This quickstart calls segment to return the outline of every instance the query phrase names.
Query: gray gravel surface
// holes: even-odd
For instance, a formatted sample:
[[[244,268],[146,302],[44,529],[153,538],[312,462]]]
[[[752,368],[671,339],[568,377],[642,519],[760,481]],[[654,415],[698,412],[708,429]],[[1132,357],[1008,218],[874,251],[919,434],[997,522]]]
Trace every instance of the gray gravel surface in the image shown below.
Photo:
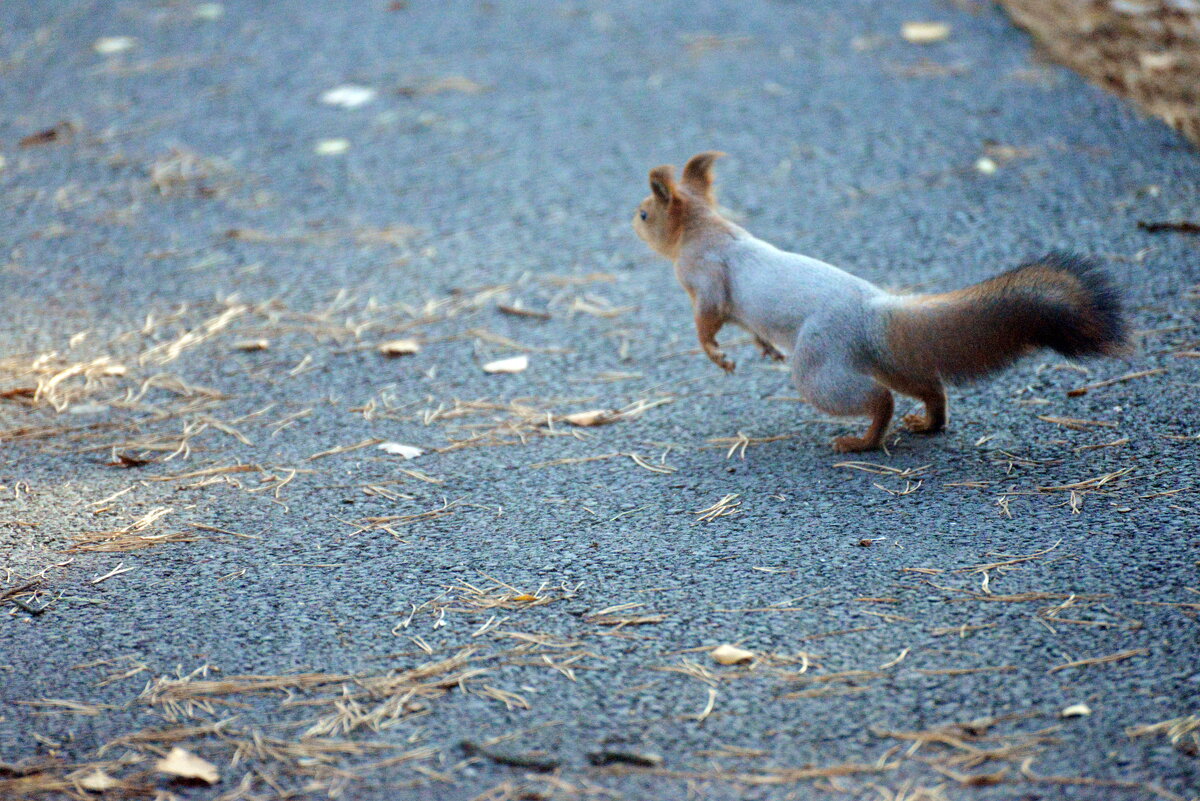
[[[1031,54],[1027,39],[984,3],[906,2],[306,3],[8,0],[0,8],[0,281],[6,305],[0,351],[0,595],[0,792],[72,795],[96,764],[135,797],[420,799],[601,798],[1121,799],[1198,797],[1196,732],[1128,729],[1200,714],[1199,254],[1196,236],[1145,233],[1137,222],[1200,218],[1197,157],[1174,133]],[[1139,348],[1129,359],[1075,366],[1045,354],[951,396],[951,429],[933,439],[893,433],[888,450],[849,466],[827,443],[861,423],[829,420],[794,401],[784,373],[728,330],[739,372],[728,378],[695,352],[685,295],[627,225],[651,166],[715,147],[731,154],[719,164],[721,203],[756,234],[895,288],[957,288],[1052,248],[1098,256],[1127,290]],[[151,768],[172,744],[209,759],[222,775],[216,787],[171,781]],[[467,754],[460,743],[499,739],[493,751],[557,760],[550,774]],[[572,428],[561,414],[642,404],[649,409],[601,428]],[[590,766],[588,753],[606,749],[661,755],[660,767]],[[918,47],[899,36],[910,19],[949,23],[947,41]],[[313,459],[318,452],[378,439],[426,449],[412,462],[368,446]],[[378,92],[353,110],[322,103],[323,92],[349,83]],[[310,672],[339,676],[223,688],[198,681]],[[706,652],[725,642],[753,651],[750,664],[721,667]],[[419,354],[387,360],[375,347],[398,337],[420,340]],[[489,376],[482,364],[525,352],[526,372]],[[1074,397],[1078,385],[1157,370]],[[97,39],[122,36],[129,48],[101,55]],[[705,521],[698,512],[725,499],[731,513]],[[339,156],[316,152],[329,139],[349,143]],[[550,319],[502,313],[517,302]]]

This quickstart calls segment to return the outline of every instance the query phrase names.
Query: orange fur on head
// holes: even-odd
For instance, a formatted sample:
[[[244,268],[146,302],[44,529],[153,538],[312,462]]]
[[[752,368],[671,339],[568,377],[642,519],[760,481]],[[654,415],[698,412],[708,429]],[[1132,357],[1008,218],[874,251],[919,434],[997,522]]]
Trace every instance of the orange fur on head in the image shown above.
[[[655,251],[671,260],[677,260],[686,229],[696,230],[705,223],[727,227],[716,212],[713,185],[713,162],[724,154],[717,151],[707,151],[692,157],[686,164],[680,182],[676,183],[674,167],[670,165],[660,165],[649,172],[650,195],[643,200],[633,218],[634,231]]]
[[[639,237],[658,253],[673,260],[678,256],[683,229],[684,210],[688,201],[680,191],[674,177],[674,166],[662,165],[651,170],[649,174],[650,195],[643,200],[633,218],[633,226]]]
[[[711,206],[715,206],[716,202],[715,193],[713,187],[713,167],[715,160],[726,155],[719,151],[706,151],[692,157],[685,165],[682,176],[682,183],[693,193],[704,200]]]

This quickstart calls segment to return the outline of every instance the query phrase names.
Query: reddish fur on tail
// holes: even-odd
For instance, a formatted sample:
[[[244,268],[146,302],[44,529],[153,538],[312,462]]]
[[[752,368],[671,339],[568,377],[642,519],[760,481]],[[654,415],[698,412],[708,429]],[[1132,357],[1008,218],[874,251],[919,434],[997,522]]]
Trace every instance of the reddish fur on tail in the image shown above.
[[[886,345],[889,355],[881,372],[903,379],[966,381],[995,371],[1044,346],[1068,357],[1119,354],[1127,349],[1127,331],[1119,295],[1105,273],[1094,263],[1074,255],[1054,253],[967,288],[948,293],[920,296],[892,311],[886,326]]]

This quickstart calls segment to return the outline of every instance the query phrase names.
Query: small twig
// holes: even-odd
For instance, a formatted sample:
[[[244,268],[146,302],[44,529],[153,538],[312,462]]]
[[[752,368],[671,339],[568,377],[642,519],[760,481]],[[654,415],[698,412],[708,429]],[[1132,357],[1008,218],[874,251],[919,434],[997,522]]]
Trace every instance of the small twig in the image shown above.
[[[549,771],[557,769],[562,764],[557,758],[529,753],[523,754],[510,753],[497,751],[470,740],[463,740],[461,746],[467,754],[482,757],[498,764],[540,771]]]
[[[116,576],[135,570],[137,568],[133,566],[126,568],[122,561],[118,566],[108,573],[91,580],[91,585],[96,585]]]

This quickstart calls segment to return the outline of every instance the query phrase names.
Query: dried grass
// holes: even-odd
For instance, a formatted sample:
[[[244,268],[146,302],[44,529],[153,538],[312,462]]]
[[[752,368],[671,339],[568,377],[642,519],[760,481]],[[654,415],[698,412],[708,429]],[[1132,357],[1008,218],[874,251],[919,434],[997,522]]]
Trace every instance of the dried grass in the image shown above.
[[[1107,90],[1131,99],[1150,114],[1160,118],[1200,145],[1200,56],[1200,9],[1180,3],[1155,2],[1118,4],[1096,0],[1001,0],[1001,4],[1019,25],[1028,30],[1052,59],[1064,63]]]

